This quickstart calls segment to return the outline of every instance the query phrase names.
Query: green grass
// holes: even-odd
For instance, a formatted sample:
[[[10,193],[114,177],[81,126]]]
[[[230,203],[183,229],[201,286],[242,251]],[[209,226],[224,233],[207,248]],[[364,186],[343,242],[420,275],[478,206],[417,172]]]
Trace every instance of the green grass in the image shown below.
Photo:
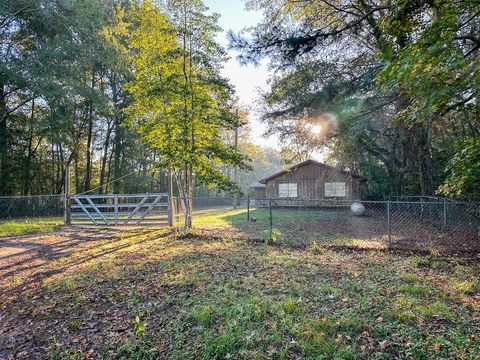
[[[230,208],[220,209],[217,208],[213,210],[198,210],[194,211],[193,222],[193,226],[197,226],[213,228],[222,227],[233,225],[237,225],[246,222],[247,213],[247,209],[240,209],[234,210]]]
[[[243,208],[234,210],[229,207],[210,209],[198,209],[193,212],[193,224],[194,228],[209,229],[235,230],[240,232],[246,237],[261,240],[267,243],[273,242],[293,247],[309,247],[315,243],[319,252],[322,246],[346,246],[364,248],[377,248],[386,245],[386,229],[383,229],[384,237],[370,218],[350,218],[346,216],[337,209],[281,208],[272,208],[272,231],[270,231],[270,208],[250,208],[250,221],[247,221],[247,209]],[[371,235],[361,230],[373,229]],[[181,220],[177,223],[181,226]]]
[[[247,209],[243,208],[234,210],[229,207],[219,208],[201,210],[201,209],[194,211],[193,222],[193,226],[211,227],[234,226],[242,226],[242,229],[247,224],[251,226],[255,226],[255,222],[247,222]],[[272,212],[274,223],[281,224],[283,220],[294,221],[330,220],[334,218],[335,214],[331,212],[319,210],[310,211],[304,208],[275,208]],[[250,208],[250,218],[255,218],[256,222],[262,224],[262,226],[269,225],[270,213],[269,208]]]
[[[42,333],[35,343],[17,340],[31,356],[58,358],[126,358],[217,359],[232,358],[255,359],[351,359],[360,358],[379,359],[402,358],[425,359],[447,358],[480,359],[479,322],[480,311],[479,290],[476,282],[480,275],[480,264],[435,258],[445,266],[430,268],[416,265],[418,259],[411,256],[373,251],[291,249],[232,239],[165,237],[161,231],[141,233],[121,233],[115,241],[99,242],[97,246],[76,249],[69,257],[53,261],[42,273],[53,274],[19,296],[13,293],[6,307],[5,337],[12,331],[27,339],[35,333]],[[26,313],[31,314],[29,324],[16,320]]]
[[[47,217],[45,218],[41,218],[19,219],[14,220],[0,221],[0,238],[4,237],[24,235],[39,233],[49,232],[53,231],[57,229],[63,225],[63,218],[59,217]]]

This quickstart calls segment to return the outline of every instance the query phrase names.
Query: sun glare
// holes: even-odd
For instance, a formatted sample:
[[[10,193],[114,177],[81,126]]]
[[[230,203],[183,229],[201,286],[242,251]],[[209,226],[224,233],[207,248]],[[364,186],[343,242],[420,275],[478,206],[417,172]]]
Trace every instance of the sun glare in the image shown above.
[[[322,132],[322,127],[319,125],[313,125],[310,130],[313,134],[318,135]]]

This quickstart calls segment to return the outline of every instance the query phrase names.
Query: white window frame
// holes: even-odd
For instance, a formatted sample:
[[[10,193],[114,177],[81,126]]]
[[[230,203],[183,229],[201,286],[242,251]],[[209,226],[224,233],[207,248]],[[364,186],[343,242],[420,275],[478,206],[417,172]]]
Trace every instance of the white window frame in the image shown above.
[[[279,198],[297,198],[298,196],[298,184],[295,182],[290,182],[288,183],[279,183],[278,186],[278,194]]]
[[[324,185],[324,196],[327,197],[346,197],[347,195],[347,189],[346,182],[325,182]]]

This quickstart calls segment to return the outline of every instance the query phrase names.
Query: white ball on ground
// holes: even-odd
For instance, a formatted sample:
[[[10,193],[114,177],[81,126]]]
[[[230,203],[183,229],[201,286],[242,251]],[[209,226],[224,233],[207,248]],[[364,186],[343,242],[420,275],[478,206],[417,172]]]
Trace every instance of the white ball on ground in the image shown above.
[[[365,206],[360,202],[356,201],[351,206],[351,210],[355,216],[360,216],[364,214],[366,209],[365,210]]]

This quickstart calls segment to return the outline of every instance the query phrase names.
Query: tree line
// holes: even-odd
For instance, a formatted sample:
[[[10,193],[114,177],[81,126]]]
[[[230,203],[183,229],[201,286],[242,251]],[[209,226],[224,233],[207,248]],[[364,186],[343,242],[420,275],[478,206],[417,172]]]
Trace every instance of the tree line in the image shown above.
[[[250,0],[247,5],[265,11],[265,20],[243,34],[230,34],[230,46],[240,51],[239,60],[248,64],[267,56],[273,69],[270,89],[260,96],[269,134],[277,134],[283,145],[281,152],[261,149],[249,142],[246,115],[237,104],[232,86],[218,73],[227,55],[215,41],[218,15],[210,14],[201,0],[165,1],[63,0],[7,0],[0,3],[0,195],[54,194],[63,192],[67,166],[71,169],[73,192],[123,192],[166,191],[169,186],[184,197],[248,190],[248,184],[277,170],[283,161],[303,161],[317,151],[323,152],[328,162],[368,176],[367,196],[378,197],[386,194],[441,195],[474,199],[480,198],[480,65],[479,0],[420,0],[415,2],[372,0],[332,1]],[[239,147],[235,148],[232,135],[239,130]],[[239,169],[239,182],[234,181],[235,169]]]
[[[349,1],[313,0],[300,1],[286,0],[275,1],[251,0],[248,6],[265,11],[264,21],[241,34],[229,33],[231,47],[240,51],[239,60],[245,63],[254,63],[267,56],[275,72],[271,80],[271,89],[262,95],[263,113],[270,133],[279,135],[292,157],[299,159],[317,150],[326,151],[328,161],[361,173],[368,177],[368,194],[377,197],[384,194],[436,195],[474,199],[480,199],[480,2],[476,0],[419,0],[415,1],[353,0]]]
[[[241,190],[231,175],[232,169],[239,169],[244,176],[251,168],[248,157],[228,140],[229,133],[245,125],[245,114],[239,116],[233,87],[219,73],[226,56],[225,50],[215,42],[218,15],[212,15],[200,0],[151,2],[100,0],[7,0],[0,5],[0,195],[54,194],[63,192],[67,168],[71,168],[73,192],[79,193],[92,190],[98,193],[113,192],[166,191],[170,185],[178,195],[192,198],[195,184],[199,194],[209,194],[209,190],[237,192]],[[258,156],[258,149],[245,138],[244,150]]]

